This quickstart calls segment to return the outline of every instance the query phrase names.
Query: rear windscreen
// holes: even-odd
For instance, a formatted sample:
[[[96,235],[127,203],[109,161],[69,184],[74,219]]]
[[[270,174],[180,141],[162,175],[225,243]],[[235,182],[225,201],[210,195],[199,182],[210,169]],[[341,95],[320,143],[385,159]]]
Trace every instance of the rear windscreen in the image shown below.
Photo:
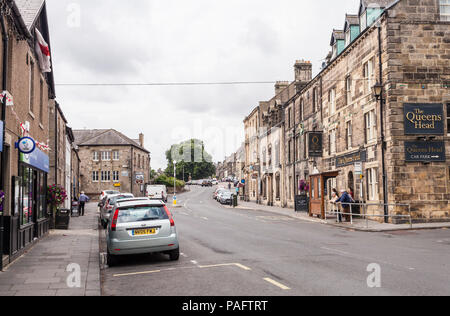
[[[121,196],[115,197],[110,199],[110,205],[115,205],[117,201],[124,199],[134,198],[133,197],[132,195],[123,195],[125,196]]]
[[[138,206],[140,207],[127,208],[123,208],[119,209],[118,219],[118,223],[127,223],[143,221],[158,220],[169,219],[169,218],[163,206]]]

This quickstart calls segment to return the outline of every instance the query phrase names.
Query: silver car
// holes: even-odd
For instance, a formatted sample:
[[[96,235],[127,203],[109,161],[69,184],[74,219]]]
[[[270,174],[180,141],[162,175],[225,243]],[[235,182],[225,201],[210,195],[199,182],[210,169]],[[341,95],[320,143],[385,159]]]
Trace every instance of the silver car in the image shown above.
[[[116,263],[118,256],[151,253],[164,253],[170,255],[170,260],[174,261],[179,260],[180,251],[178,238],[173,216],[162,201],[155,201],[147,199],[132,199],[128,200],[119,200],[116,204],[107,228],[106,236],[107,246],[108,265],[112,266]]]
[[[134,195],[130,193],[120,193],[122,194],[117,194],[108,196],[103,203],[103,205],[100,209],[100,218],[102,226],[106,229],[108,222],[110,219],[111,213],[114,208],[114,207],[118,200],[125,199],[134,198]]]

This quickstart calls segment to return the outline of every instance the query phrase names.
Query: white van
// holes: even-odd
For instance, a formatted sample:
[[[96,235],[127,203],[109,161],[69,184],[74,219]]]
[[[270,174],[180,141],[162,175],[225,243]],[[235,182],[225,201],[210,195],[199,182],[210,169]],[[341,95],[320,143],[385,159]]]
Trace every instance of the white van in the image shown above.
[[[168,200],[167,193],[167,189],[165,185],[148,185],[146,189],[146,196],[151,199],[155,200],[159,200],[163,201],[167,203],[167,198]]]

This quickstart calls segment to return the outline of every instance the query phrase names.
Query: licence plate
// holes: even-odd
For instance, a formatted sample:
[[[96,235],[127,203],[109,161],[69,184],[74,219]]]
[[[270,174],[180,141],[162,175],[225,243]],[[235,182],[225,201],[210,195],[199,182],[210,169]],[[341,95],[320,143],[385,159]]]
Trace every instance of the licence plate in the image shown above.
[[[156,229],[154,228],[152,229],[141,229],[133,230],[133,236],[139,236],[148,235],[152,235],[156,234]]]

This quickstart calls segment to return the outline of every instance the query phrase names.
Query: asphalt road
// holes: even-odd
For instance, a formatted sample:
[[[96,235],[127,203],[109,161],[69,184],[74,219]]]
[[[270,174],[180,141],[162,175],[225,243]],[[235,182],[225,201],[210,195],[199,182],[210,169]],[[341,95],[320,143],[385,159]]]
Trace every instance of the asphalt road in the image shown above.
[[[178,262],[171,262],[166,255],[152,255],[123,257],[119,265],[102,271],[102,295],[200,296],[356,295],[450,295],[450,230],[441,230],[376,233],[355,232],[260,211],[240,210],[222,206],[212,199],[213,188],[193,187],[191,192],[179,196],[179,203],[184,207],[172,209],[179,234],[182,255]]]

